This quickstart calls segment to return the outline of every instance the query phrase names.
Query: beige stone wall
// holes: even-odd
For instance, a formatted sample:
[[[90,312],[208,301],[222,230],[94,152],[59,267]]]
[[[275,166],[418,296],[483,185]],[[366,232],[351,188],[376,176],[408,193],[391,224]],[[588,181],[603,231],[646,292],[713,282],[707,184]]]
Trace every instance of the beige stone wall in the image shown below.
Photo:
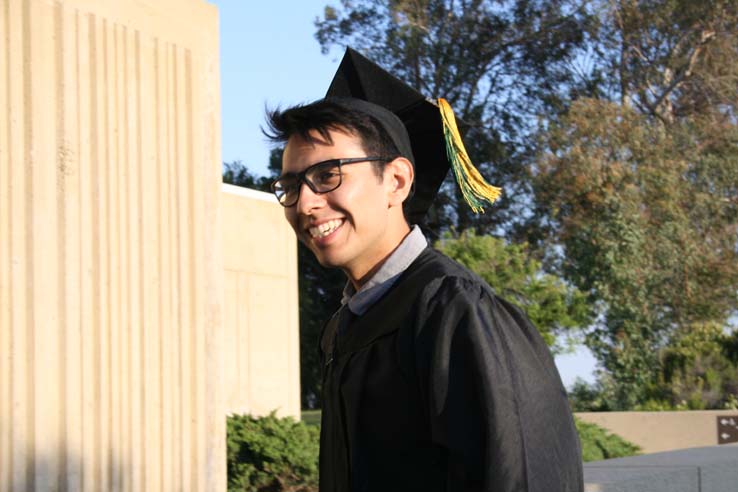
[[[718,445],[717,417],[724,415],[736,415],[736,410],[710,410],[708,411],[676,411],[654,412],[581,412],[576,414],[581,420],[599,425],[631,442],[639,445],[644,453],[651,453],[697,447]]]
[[[0,0],[0,491],[220,491],[225,489],[224,410],[219,380],[222,282],[222,261],[219,241],[220,135],[217,10],[204,0]]]
[[[297,250],[295,236],[283,215],[283,209],[272,195],[229,185],[223,185],[222,208],[223,228],[222,239],[225,270],[224,305],[224,378],[226,413],[248,413],[262,416],[274,410],[281,416],[300,417],[299,339],[297,288]]]

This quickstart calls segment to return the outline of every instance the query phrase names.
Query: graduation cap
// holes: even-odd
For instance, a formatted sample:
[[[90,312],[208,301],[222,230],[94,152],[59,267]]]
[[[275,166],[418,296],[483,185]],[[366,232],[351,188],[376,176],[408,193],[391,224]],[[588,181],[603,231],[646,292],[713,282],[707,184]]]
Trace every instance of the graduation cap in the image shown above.
[[[488,184],[471,162],[465,149],[450,105],[443,99],[431,100],[352,49],[348,47],[325,97],[344,106],[367,113],[375,118],[385,129],[402,156],[408,158],[415,166],[415,191],[406,207],[408,217],[412,223],[420,222],[430,207],[450,167],[454,172],[458,184],[466,201],[474,212],[483,212],[484,202],[492,203],[499,197],[501,189]]]

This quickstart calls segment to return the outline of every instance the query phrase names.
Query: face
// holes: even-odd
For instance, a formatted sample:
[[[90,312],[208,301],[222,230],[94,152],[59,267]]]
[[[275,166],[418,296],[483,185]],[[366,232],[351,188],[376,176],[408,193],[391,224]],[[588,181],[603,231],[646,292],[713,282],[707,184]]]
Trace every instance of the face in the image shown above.
[[[322,266],[342,268],[352,280],[359,280],[375,268],[399,243],[394,232],[397,227],[393,184],[395,180],[378,178],[371,161],[342,166],[342,184],[336,189],[328,193],[318,194],[302,183],[299,199],[295,205],[284,209],[285,215],[297,236],[314,254]],[[299,172],[316,163],[331,159],[362,157],[368,155],[363,148],[359,137],[349,133],[331,130],[332,144],[326,141],[308,142],[296,135],[289,139],[283,155],[282,174]]]

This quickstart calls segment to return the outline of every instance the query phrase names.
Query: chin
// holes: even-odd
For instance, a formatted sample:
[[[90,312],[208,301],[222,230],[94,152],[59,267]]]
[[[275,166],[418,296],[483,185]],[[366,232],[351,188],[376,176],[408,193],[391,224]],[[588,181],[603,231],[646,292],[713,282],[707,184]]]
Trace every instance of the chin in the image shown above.
[[[328,252],[321,250],[317,250],[311,249],[316,259],[320,264],[322,266],[326,268],[331,268],[342,269],[346,263],[345,259],[335,254],[325,254]]]
[[[329,258],[327,258],[317,255],[315,255],[316,258],[320,265],[326,268],[341,268],[342,264]]]
[[[312,244],[306,244],[306,245],[320,265],[324,267],[333,267],[330,256],[324,254],[324,252],[320,250],[315,248]]]

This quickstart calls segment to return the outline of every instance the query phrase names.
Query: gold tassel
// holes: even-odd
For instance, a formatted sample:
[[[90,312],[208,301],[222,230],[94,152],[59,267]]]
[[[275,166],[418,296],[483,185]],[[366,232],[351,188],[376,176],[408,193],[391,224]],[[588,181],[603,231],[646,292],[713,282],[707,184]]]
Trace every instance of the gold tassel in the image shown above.
[[[451,107],[445,99],[439,97],[438,104],[442,119],[447,155],[452,167],[456,180],[465,200],[475,213],[484,213],[483,202],[487,201],[491,204],[498,199],[502,192],[501,188],[493,186],[487,183],[471,161],[466,151],[456,124],[455,116]]]

